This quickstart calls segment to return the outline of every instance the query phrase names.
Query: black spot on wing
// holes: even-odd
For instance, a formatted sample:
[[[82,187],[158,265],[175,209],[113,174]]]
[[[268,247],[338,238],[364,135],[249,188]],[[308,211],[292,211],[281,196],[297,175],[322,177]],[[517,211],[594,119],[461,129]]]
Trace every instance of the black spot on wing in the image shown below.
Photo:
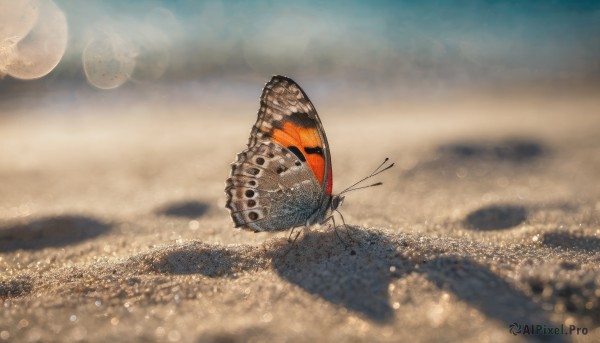
[[[305,157],[302,153],[298,147],[294,146],[288,146],[288,149],[298,157],[302,162],[306,162],[306,158]]]
[[[297,112],[293,112],[289,117],[289,121],[290,121],[297,126],[305,128],[314,128],[318,126],[317,121],[313,118],[307,113]]]
[[[307,113],[298,112],[294,112],[287,116],[286,116],[285,120],[273,120],[271,123],[272,127],[282,130],[285,123],[290,122],[298,127],[305,128],[314,128],[318,127],[317,121],[313,118]],[[270,134],[265,132],[263,137],[268,138],[271,136]]]
[[[307,154],[317,154],[323,156],[323,151],[321,147],[305,147],[304,149]]]

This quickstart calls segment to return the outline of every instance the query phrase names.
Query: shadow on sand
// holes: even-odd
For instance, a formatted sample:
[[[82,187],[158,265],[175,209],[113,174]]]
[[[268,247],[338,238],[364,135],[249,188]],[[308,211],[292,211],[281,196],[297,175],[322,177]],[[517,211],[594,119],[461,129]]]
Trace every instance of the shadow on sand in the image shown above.
[[[526,166],[535,163],[550,154],[550,149],[540,142],[534,140],[518,138],[513,138],[496,141],[469,141],[452,143],[441,145],[432,154],[432,159],[421,161],[403,174],[408,177],[418,176],[423,173],[433,172],[437,175],[448,175],[455,179],[457,168],[463,167],[476,170],[479,176],[496,172],[499,165],[515,167]]]
[[[544,246],[559,248],[565,250],[572,250],[584,252],[596,252],[600,251],[600,239],[596,237],[580,235],[564,231],[556,231],[544,234],[542,242]]]
[[[508,229],[516,226],[524,222],[527,218],[527,210],[525,207],[516,205],[495,205],[487,207],[481,208],[471,213],[466,217],[465,226],[474,229],[486,231],[487,230],[495,230]]]
[[[347,246],[343,245],[332,231],[316,231],[305,233],[291,248],[285,239],[273,239],[261,247],[243,246],[229,248],[198,242],[193,242],[165,254],[153,268],[158,272],[181,274],[198,273],[214,277],[229,276],[236,272],[272,268],[284,279],[329,302],[361,314],[374,322],[385,323],[393,320],[395,310],[391,308],[388,288],[391,281],[415,273],[422,274],[441,289],[450,292],[463,301],[478,309],[485,315],[506,324],[507,329],[514,322],[554,326],[545,310],[527,295],[514,287],[487,267],[464,256],[446,255],[429,260],[412,260],[402,257],[401,251],[418,247],[408,247],[403,237],[393,241],[387,235],[352,227],[350,231],[357,242]],[[532,339],[561,341],[562,337],[537,336]]]
[[[527,162],[542,156],[549,151],[539,142],[531,140],[518,138],[513,138],[502,141],[494,142],[465,142],[443,145],[439,147],[438,151],[441,156],[456,160],[473,160],[477,159],[503,161],[518,163],[522,163]]]
[[[327,232],[310,232],[296,242],[295,247],[284,246],[280,249],[268,252],[272,259],[274,268],[281,277],[334,304],[343,306],[353,311],[361,313],[375,321],[384,322],[393,318],[394,312],[390,304],[388,290],[390,279],[389,263],[386,263],[387,257],[395,253],[395,245],[383,237],[376,237],[363,241],[361,245],[344,246],[331,230]],[[402,274],[412,267],[407,265],[398,268],[395,273]],[[340,229],[342,236],[345,229]]]
[[[526,294],[512,286],[502,278],[495,274],[486,266],[473,261],[468,258],[457,256],[443,256],[430,261],[425,264],[421,265],[420,272],[425,274],[429,280],[436,284],[441,289],[447,290],[466,303],[478,309],[486,316],[505,324],[508,332],[509,325],[513,323],[542,325],[546,327],[553,327],[560,326],[553,323],[540,305],[535,302]],[[562,342],[563,338],[559,336],[529,336],[531,340]]]
[[[485,231],[490,230],[500,230],[513,228],[525,222],[531,216],[540,212],[547,215],[551,211],[559,211],[565,213],[574,213],[579,210],[579,205],[573,203],[561,201],[536,204],[532,204],[525,206],[514,204],[495,204],[480,208],[468,214],[464,221],[465,227],[472,229]],[[584,250],[589,250],[588,245],[593,250],[594,244],[587,244],[587,238],[579,239],[571,234],[570,236],[563,233],[565,240],[558,239],[551,234],[547,236],[549,244],[559,245],[566,242],[576,242],[581,243],[576,245],[584,247]],[[557,236],[561,233],[555,233]],[[590,243],[595,240],[589,240]],[[566,243],[567,246],[571,243]]]
[[[167,216],[187,218],[192,219],[197,218],[202,216],[206,213],[209,208],[209,205],[205,203],[193,200],[189,200],[187,201],[181,201],[169,203],[156,209],[154,213]]]
[[[389,283],[396,278],[402,278],[411,273],[419,273],[424,275],[441,289],[452,293],[463,301],[477,308],[488,317],[493,318],[508,325],[514,322],[521,323],[535,323],[548,326],[552,325],[545,311],[524,293],[512,286],[485,266],[471,260],[467,257],[453,256],[443,256],[427,261],[411,261],[400,257],[400,252],[405,248],[402,242],[394,243],[384,236],[363,231],[356,228],[352,231],[359,233],[362,238],[359,244],[346,248],[335,237],[331,232],[318,232],[310,233],[286,256],[282,256],[280,250],[272,253],[275,270],[288,281],[298,285],[310,293],[315,294],[330,302],[360,313],[377,322],[387,322],[393,318],[395,311],[391,308],[388,292]],[[390,272],[390,266],[394,266],[394,271]]]
[[[48,247],[61,247],[73,244],[99,236],[106,233],[111,229],[111,225],[90,217],[73,215],[48,217],[36,219],[27,223],[5,226],[0,226],[0,253],[14,251],[19,249],[30,250],[42,249]]]
[[[241,271],[245,271],[258,268],[265,268],[265,265],[257,266],[257,261],[261,259],[257,255],[256,247],[247,246],[235,249],[228,248],[222,246],[194,241],[158,252],[156,255],[152,253],[145,255],[141,257],[141,262],[155,272],[171,274],[201,274],[210,277],[222,277],[231,276],[235,273]]]

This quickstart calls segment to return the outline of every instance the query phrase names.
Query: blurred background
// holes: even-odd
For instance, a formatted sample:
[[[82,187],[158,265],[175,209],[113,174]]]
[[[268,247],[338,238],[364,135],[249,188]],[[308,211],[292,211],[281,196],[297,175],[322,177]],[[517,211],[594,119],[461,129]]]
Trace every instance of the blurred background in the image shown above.
[[[332,151],[336,187],[349,184],[372,169],[385,155],[395,160],[401,175],[428,165],[435,174],[448,172],[463,179],[465,167],[457,171],[428,162],[444,157],[453,145],[466,156],[488,156],[472,152],[508,149],[545,152],[565,150],[565,157],[597,145],[600,79],[600,1],[539,0],[521,1],[292,1],[152,1],[0,0],[0,176],[9,181],[0,184],[0,216],[10,218],[44,214],[94,212],[103,211],[108,219],[118,213],[155,207],[166,199],[201,199],[217,210],[215,217],[229,225],[223,206],[223,184],[236,153],[243,149],[255,118],[262,87],[275,73],[296,79],[314,102],[326,129]],[[483,177],[474,180],[478,193],[486,191]],[[557,176],[569,181],[574,174],[571,169]],[[511,180],[522,170],[510,168]],[[494,162],[485,160],[484,167],[495,168]],[[403,180],[396,190],[405,190]]]
[[[264,83],[273,73],[299,77],[328,92],[333,86],[338,94],[342,89],[360,92],[375,89],[385,96],[416,96],[444,94],[458,90],[481,88],[547,87],[562,88],[598,86],[600,76],[600,2],[592,0],[542,0],[520,1],[498,0],[443,1],[435,0],[410,1],[296,1],[292,3],[272,1],[115,1],[37,0],[19,1],[1,0],[0,8],[0,93],[4,101],[13,92],[31,91],[38,95],[57,88],[109,89],[136,88],[168,84],[183,86],[198,83],[212,83],[229,89],[244,90],[246,81],[250,81],[255,94],[255,81]]]

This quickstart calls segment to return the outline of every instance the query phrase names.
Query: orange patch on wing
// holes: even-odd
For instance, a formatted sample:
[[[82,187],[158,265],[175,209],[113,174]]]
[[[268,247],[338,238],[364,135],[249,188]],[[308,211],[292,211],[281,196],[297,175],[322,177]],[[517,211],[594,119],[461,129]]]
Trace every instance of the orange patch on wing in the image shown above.
[[[316,128],[306,128],[297,126],[289,122],[284,124],[283,130],[278,129],[274,129],[271,135],[273,141],[286,147],[293,146],[297,147],[301,151],[314,174],[321,185],[323,184],[325,171],[325,160],[323,155],[312,153],[314,154],[308,154],[305,150],[305,148],[313,148],[317,147],[324,148],[318,132]],[[331,172],[328,179],[330,189],[331,187]],[[332,191],[328,188],[329,193]]]
[[[327,195],[331,195],[332,193],[332,169],[331,164],[328,169],[328,176],[326,193]]]

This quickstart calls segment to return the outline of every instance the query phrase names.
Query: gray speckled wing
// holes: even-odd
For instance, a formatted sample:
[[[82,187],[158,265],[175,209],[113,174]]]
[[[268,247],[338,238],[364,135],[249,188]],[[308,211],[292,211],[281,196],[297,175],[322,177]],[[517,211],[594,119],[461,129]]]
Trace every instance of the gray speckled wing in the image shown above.
[[[236,161],[232,165],[231,175],[226,182],[227,205],[235,226],[254,231],[279,231],[302,225],[311,224],[322,217],[326,210],[327,202],[323,205],[321,187],[308,165],[287,149],[275,143],[269,142],[263,142],[251,147],[239,154]]]

